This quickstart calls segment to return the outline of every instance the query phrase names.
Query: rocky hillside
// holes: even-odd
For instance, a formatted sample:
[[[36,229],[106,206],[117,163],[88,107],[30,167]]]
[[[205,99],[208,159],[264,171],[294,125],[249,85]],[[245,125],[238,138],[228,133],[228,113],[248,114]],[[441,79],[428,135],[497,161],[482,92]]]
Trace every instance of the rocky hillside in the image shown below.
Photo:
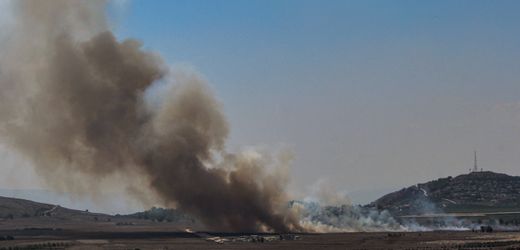
[[[453,177],[443,178],[425,183],[414,185],[386,195],[371,203],[370,206],[388,210],[394,214],[403,215],[447,212],[502,211],[520,211],[520,177],[486,171],[482,172],[474,172]]]

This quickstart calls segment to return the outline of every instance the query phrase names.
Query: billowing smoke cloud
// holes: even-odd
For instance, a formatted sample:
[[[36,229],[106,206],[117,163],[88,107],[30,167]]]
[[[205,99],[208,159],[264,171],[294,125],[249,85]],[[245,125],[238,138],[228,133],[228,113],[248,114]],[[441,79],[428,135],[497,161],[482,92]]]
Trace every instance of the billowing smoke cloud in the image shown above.
[[[141,49],[140,43],[134,40],[118,41],[109,30],[104,15],[105,1],[57,0],[50,1],[22,0],[12,2],[14,20],[7,38],[2,40],[0,59],[0,135],[3,142],[27,156],[33,163],[37,171],[50,185],[62,190],[81,192],[87,190],[94,192],[98,183],[104,180],[123,176],[127,186],[136,193],[151,193],[167,204],[173,205],[196,216],[212,229],[239,231],[273,230],[278,231],[297,231],[302,229],[288,209],[284,189],[285,177],[276,173],[268,173],[264,170],[265,160],[244,153],[232,154],[225,151],[225,141],[228,134],[228,126],[219,104],[197,73],[179,70],[173,73],[164,65],[159,56]],[[286,165],[286,157],[273,164]],[[160,95],[151,93],[162,84]]]

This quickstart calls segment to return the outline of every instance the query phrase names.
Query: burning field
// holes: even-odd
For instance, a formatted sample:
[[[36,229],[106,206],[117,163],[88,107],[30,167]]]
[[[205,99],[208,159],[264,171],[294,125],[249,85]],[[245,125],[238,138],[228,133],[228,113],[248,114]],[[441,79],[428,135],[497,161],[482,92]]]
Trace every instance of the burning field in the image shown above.
[[[93,197],[114,188],[120,189],[142,204],[155,204],[181,211],[185,224],[143,219],[130,216],[115,216],[65,209],[57,205],[28,203],[6,198],[1,209],[0,230],[0,249],[78,248],[83,249],[126,249],[130,246],[155,249],[170,246],[179,247],[236,249],[241,248],[345,249],[429,249],[519,249],[520,241],[512,226],[500,228],[504,232],[478,231],[482,223],[472,222],[474,216],[464,221],[449,214],[445,216],[398,216],[376,206],[356,206],[345,204],[330,206],[307,200],[301,201],[291,196],[287,190],[292,155],[286,152],[230,152],[226,146],[229,128],[223,109],[202,75],[188,68],[168,66],[160,55],[144,48],[138,40],[120,39],[111,31],[105,12],[107,2],[100,0],[9,1],[13,16],[5,28],[6,38],[0,41],[0,141],[7,147],[30,161],[38,175],[50,188],[75,195]],[[398,212],[411,208],[408,199],[396,199],[410,194],[420,197],[417,207],[429,207],[427,191],[418,186],[390,196],[379,202]],[[500,219],[517,222],[517,218],[510,214],[500,214]],[[479,216],[494,221],[497,215],[489,213]],[[429,221],[430,225],[418,225],[417,220]],[[15,208],[7,212],[8,203]],[[22,213],[22,204],[29,204]]]
[[[283,152],[273,155],[267,155],[257,152],[227,152],[226,144],[229,128],[220,104],[199,74],[191,70],[167,66],[158,54],[142,49],[140,42],[132,39],[118,40],[110,30],[105,15],[105,1],[60,0],[52,1],[12,0],[12,19],[8,27],[9,37],[0,44],[3,52],[0,57],[0,134],[2,142],[31,161],[36,171],[49,187],[76,195],[93,196],[115,187],[123,189],[142,204],[158,204],[179,209],[194,217],[212,231],[241,232],[323,232],[407,230],[386,212],[346,207],[336,212],[323,209],[319,204],[293,202],[286,190],[291,155]]]
[[[120,41],[110,31],[104,15],[105,1],[30,1],[13,1],[13,22],[10,27],[10,36],[2,45],[2,54],[0,60],[0,133],[3,141],[32,161],[38,174],[53,188],[76,193],[93,195],[108,187],[101,185],[124,185],[127,191],[143,202],[158,202],[187,211],[212,229],[230,231],[305,231],[294,213],[287,208],[286,179],[284,168],[290,158],[282,156],[270,163],[260,157],[252,157],[246,154],[228,152],[224,149],[229,126],[218,102],[197,72],[180,69],[170,69],[157,54],[143,50],[139,42],[131,39]],[[277,170],[267,173],[265,164],[274,164]]]

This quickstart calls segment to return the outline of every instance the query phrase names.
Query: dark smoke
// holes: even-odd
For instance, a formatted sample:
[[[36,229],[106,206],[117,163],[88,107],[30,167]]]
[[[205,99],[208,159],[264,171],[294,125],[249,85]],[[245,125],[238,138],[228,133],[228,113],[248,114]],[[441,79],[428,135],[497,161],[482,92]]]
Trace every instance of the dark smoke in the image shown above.
[[[153,193],[167,204],[173,205],[196,216],[212,229],[242,231],[272,230],[281,232],[302,230],[288,209],[284,190],[285,178],[264,172],[264,162],[241,154],[230,154],[225,151],[225,141],[228,134],[228,126],[220,106],[202,80],[195,73],[181,72],[174,76],[175,82],[154,106],[146,101],[146,93],[157,84],[168,80],[169,70],[158,56],[141,49],[140,43],[134,40],[118,41],[109,30],[104,15],[105,1],[57,0],[50,1],[24,0],[12,2],[15,20],[9,34],[1,45],[0,64],[0,134],[4,143],[27,156],[48,184],[61,190],[78,191],[96,187],[96,181],[122,175],[132,188]]]

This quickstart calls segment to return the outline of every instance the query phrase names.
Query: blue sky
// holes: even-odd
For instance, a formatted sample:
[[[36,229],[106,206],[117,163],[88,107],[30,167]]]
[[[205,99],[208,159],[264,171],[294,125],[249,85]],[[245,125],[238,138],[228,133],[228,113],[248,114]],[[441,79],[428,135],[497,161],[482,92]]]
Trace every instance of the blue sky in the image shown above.
[[[482,168],[519,175],[520,149],[520,85],[519,80],[520,36],[518,28],[520,21],[518,1],[276,1],[200,1],[154,1],[134,0],[124,2],[123,7],[110,10],[115,31],[120,39],[135,38],[143,42],[144,48],[160,53],[169,64],[186,64],[203,74],[222,102],[232,128],[228,147],[233,150],[246,146],[285,147],[292,149],[296,157],[293,166],[293,189],[302,189],[322,178],[339,189],[348,191],[400,187],[435,178],[464,173],[471,167],[473,150],[480,150]]]

